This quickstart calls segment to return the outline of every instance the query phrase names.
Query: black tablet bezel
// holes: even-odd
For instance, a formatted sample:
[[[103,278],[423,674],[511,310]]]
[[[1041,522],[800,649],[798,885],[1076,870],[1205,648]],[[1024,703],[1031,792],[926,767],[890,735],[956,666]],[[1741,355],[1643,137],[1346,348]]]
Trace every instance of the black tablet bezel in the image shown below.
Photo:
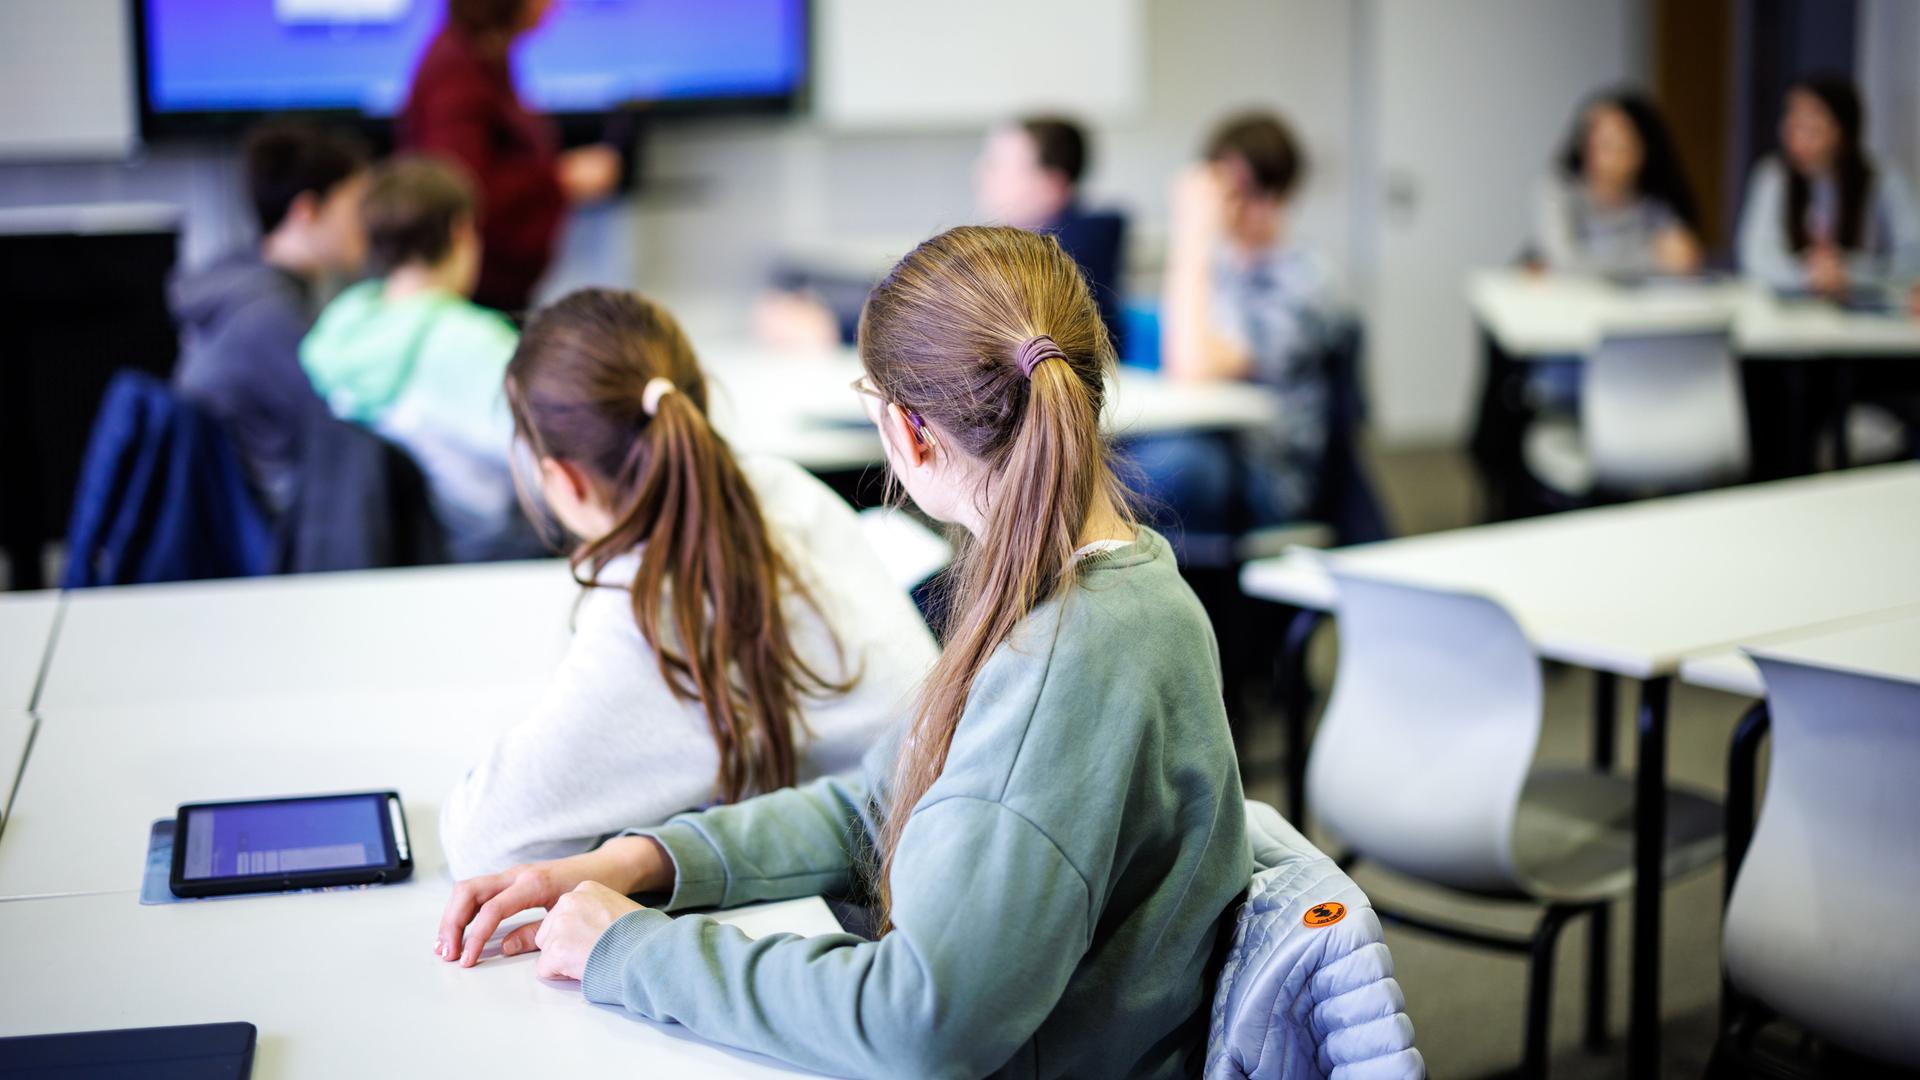
[[[177,897],[186,898],[283,891],[333,886],[387,883],[406,879],[412,873],[411,842],[403,805],[396,791],[384,790],[191,803],[178,807],[169,882],[170,891]],[[188,819],[193,812],[223,808],[341,800],[350,799],[382,799],[388,812],[379,815],[387,862],[380,864],[299,872],[189,879],[184,876]],[[397,837],[393,831],[396,820],[401,831]]]

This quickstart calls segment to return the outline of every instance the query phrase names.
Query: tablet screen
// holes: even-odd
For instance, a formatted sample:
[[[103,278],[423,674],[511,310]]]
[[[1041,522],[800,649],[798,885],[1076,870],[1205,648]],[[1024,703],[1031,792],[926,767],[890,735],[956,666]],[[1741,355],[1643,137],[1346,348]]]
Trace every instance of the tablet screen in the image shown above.
[[[206,806],[188,809],[182,877],[189,880],[294,873],[382,865],[390,862],[382,822],[387,800],[380,794],[345,796]]]

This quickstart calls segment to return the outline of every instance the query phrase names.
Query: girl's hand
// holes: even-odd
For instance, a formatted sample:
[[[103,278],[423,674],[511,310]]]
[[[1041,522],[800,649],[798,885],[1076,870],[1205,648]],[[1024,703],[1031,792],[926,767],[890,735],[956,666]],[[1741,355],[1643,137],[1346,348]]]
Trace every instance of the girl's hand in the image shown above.
[[[517,928],[503,940],[502,955],[514,955],[536,949],[541,951],[535,973],[544,978],[581,979],[589,955],[601,936],[616,920],[642,907],[626,896],[595,882],[586,882],[557,898],[542,921]]]
[[[642,891],[665,891],[673,886],[672,862],[658,843],[648,837],[616,837],[594,851],[562,859],[522,865],[500,873],[468,879],[457,884],[446,905],[436,939],[435,954],[448,961],[457,960],[465,968],[477,963],[487,941],[503,921],[522,911],[538,908],[552,909],[555,903],[585,882],[597,882],[619,895]]]
[[[1703,262],[1702,251],[1690,232],[1682,227],[1675,226],[1662,230],[1654,239],[1654,257],[1661,270],[1667,273],[1686,275],[1698,272]]]
[[[1808,285],[1813,292],[1825,295],[1839,295],[1846,291],[1849,284],[1845,263],[1838,249],[1830,245],[1821,245],[1813,248],[1806,257],[1805,263]]]
[[[1225,232],[1228,214],[1229,192],[1226,180],[1217,166],[1204,163],[1188,167],[1175,182],[1172,199],[1172,230],[1174,242],[1207,249]]]

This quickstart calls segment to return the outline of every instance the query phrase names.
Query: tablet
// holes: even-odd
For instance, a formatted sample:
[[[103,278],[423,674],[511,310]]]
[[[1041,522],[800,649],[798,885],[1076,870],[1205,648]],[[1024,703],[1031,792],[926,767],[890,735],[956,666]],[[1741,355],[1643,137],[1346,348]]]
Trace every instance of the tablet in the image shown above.
[[[398,794],[387,791],[272,799],[188,804],[179,807],[169,885],[176,897],[195,897],[401,881],[411,874],[412,863],[405,819]]]

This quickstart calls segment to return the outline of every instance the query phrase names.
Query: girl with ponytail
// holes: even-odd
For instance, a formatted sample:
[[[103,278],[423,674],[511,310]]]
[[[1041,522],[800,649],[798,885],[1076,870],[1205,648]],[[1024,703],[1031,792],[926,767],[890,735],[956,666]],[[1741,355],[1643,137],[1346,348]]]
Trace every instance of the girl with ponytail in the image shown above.
[[[581,978],[586,998],[654,1019],[674,1019],[704,1037],[840,1076],[1178,1076],[1197,1074],[1206,1034],[1207,968],[1221,915],[1247,887],[1251,863],[1238,773],[1223,707],[1217,649],[1202,609],[1179,575],[1166,540],[1132,520],[1097,425],[1113,352],[1081,272],[1053,239],[1010,228],[967,228],[941,233],[906,256],[871,294],[859,330],[863,393],[900,486],[928,513],[961,526],[969,537],[950,602],[945,649],[894,743],[870,756],[859,779],[831,779],[687,816],[607,842],[587,863],[540,868],[492,893],[456,894],[440,926],[439,955],[471,964],[502,918],[533,905],[548,916],[505,936],[505,954],[539,950],[538,975]],[[877,938],[776,936],[758,941],[702,917],[670,918],[662,911],[855,890],[866,885],[880,908]],[[628,899],[637,892],[665,901],[656,910]]]
[[[536,712],[500,739],[442,809],[441,840],[456,877],[500,871],[518,863],[582,852],[623,828],[659,824],[676,812],[783,788],[802,780],[856,768],[863,753],[892,725],[936,655],[932,639],[907,595],[890,580],[848,506],[817,480],[783,460],[737,458],[706,422],[706,383],[685,335],[667,312],[633,293],[584,289],[533,315],[506,371],[506,393],[519,436],[534,452],[545,503],[578,542],[571,561],[585,590],[568,653]]]

